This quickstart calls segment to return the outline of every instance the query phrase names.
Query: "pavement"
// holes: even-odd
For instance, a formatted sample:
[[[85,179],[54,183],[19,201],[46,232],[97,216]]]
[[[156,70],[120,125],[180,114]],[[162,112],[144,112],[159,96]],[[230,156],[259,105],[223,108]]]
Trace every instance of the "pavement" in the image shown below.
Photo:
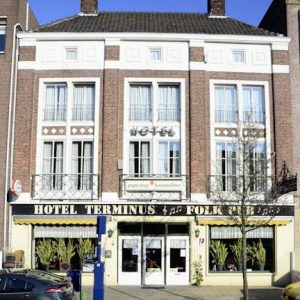
[[[241,287],[217,286],[169,286],[165,288],[133,286],[105,286],[105,300],[218,300],[216,299],[225,300],[241,300],[243,299]],[[272,287],[251,287],[249,290],[250,300],[280,300],[282,293],[282,288]],[[92,295],[92,288],[84,290],[86,298],[81,297],[81,299],[88,300],[93,300]]]

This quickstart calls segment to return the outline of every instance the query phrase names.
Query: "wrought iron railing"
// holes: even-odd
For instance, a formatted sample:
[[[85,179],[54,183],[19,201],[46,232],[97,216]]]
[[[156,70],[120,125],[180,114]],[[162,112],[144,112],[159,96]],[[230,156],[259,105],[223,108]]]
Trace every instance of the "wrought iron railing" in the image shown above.
[[[272,178],[264,175],[258,175],[254,176],[248,175],[249,176],[229,175],[209,175],[207,182],[207,193],[209,198],[221,196],[227,193],[228,194],[237,195],[240,193],[249,194],[255,194],[255,193],[259,194],[268,193],[272,188]]]
[[[81,199],[85,200],[90,199],[97,199],[98,197],[99,176],[96,174],[36,174],[32,176],[32,198],[35,199],[59,200],[68,199]]]
[[[44,109],[43,112],[43,121],[65,121],[66,119],[66,109],[64,108],[60,108],[62,109]]]
[[[170,201],[174,200],[178,201],[182,200],[186,200],[189,193],[188,188],[189,187],[187,177],[186,175],[160,174],[124,174],[120,176],[120,188],[119,195],[121,199],[130,200],[159,200]]]
[[[94,108],[92,107],[87,107],[83,108],[84,107],[80,108],[73,108],[72,111],[72,120],[77,121],[94,121]]]
[[[161,121],[180,121],[180,109],[172,109],[168,108],[164,109],[160,108],[159,110],[158,108],[158,120]]]

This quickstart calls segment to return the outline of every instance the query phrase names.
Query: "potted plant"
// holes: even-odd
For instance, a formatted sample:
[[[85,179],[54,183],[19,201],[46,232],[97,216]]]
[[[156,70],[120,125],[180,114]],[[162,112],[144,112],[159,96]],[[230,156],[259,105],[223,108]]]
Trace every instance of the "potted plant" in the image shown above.
[[[242,239],[238,239],[233,245],[230,245],[230,248],[234,256],[234,259],[237,265],[238,272],[242,270]]]
[[[71,258],[75,255],[75,247],[73,241],[69,239],[65,242],[65,240],[63,239],[59,239],[57,245],[57,253],[60,264],[60,269],[64,271],[67,271],[70,267]]]
[[[193,275],[192,279],[195,281],[195,285],[200,286],[202,281],[203,281],[203,270],[201,257],[200,255],[199,260],[194,261],[192,264],[193,271]]]
[[[91,240],[92,239],[84,239],[80,238],[79,241],[77,248],[77,252],[80,259],[80,263],[82,264],[83,260],[85,254],[94,253],[94,246]]]
[[[49,269],[50,262],[53,261],[56,251],[57,245],[56,241],[55,241],[48,239],[43,239],[37,243],[36,250],[36,255],[38,256],[39,260],[42,265],[43,270],[48,271]]]
[[[218,271],[222,271],[224,268],[225,261],[228,255],[228,250],[226,245],[222,242],[218,240],[212,240],[210,247],[210,252],[216,262]]]
[[[259,266],[259,270],[264,272],[264,268],[266,259],[266,251],[263,245],[261,240],[258,240],[260,241],[256,244],[257,243],[253,243],[253,245],[249,247],[249,252],[252,258],[252,264],[254,260],[256,260]]]

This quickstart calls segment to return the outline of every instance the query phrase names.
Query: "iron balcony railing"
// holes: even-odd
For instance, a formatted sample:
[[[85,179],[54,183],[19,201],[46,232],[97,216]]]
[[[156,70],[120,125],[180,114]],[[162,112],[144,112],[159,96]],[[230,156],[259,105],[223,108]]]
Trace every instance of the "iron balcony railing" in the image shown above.
[[[65,121],[66,119],[66,109],[64,108],[61,108],[57,109],[44,109],[43,112],[43,121]]]
[[[178,201],[187,199],[187,195],[189,195],[188,186],[188,180],[186,175],[160,174],[124,174],[120,176],[120,188],[119,195],[121,199],[128,200],[155,200],[170,201],[174,200]]]
[[[63,200],[75,200],[73,199],[79,200],[98,199],[99,176],[96,174],[36,174],[32,176],[32,199]]]
[[[250,195],[257,194],[265,194],[271,192],[273,186],[272,177],[267,176],[263,175],[250,176],[228,175],[209,175],[207,181],[207,190],[208,198],[222,197],[222,195],[237,195],[243,192]]]

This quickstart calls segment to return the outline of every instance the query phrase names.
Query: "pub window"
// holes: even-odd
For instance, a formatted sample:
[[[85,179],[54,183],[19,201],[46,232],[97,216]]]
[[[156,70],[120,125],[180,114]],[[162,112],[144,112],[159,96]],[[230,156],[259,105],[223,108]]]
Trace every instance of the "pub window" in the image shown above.
[[[6,34],[6,30],[7,22],[6,18],[0,18],[0,54],[5,52],[5,48]]]
[[[219,241],[225,245],[228,251],[228,255],[226,259],[225,263],[221,271],[241,271],[239,264],[236,260],[231,248],[238,240],[242,238],[240,228],[233,226],[210,226],[210,246],[213,241]],[[254,244],[261,242],[266,252],[266,261],[264,267],[264,271],[271,272],[275,271],[274,246],[274,226],[265,226],[256,228],[247,232],[247,245],[251,247]],[[255,271],[259,271],[260,267],[257,261],[249,259],[247,262],[247,270]],[[210,249],[209,258],[209,271],[217,271],[218,267],[216,262],[214,259]]]

